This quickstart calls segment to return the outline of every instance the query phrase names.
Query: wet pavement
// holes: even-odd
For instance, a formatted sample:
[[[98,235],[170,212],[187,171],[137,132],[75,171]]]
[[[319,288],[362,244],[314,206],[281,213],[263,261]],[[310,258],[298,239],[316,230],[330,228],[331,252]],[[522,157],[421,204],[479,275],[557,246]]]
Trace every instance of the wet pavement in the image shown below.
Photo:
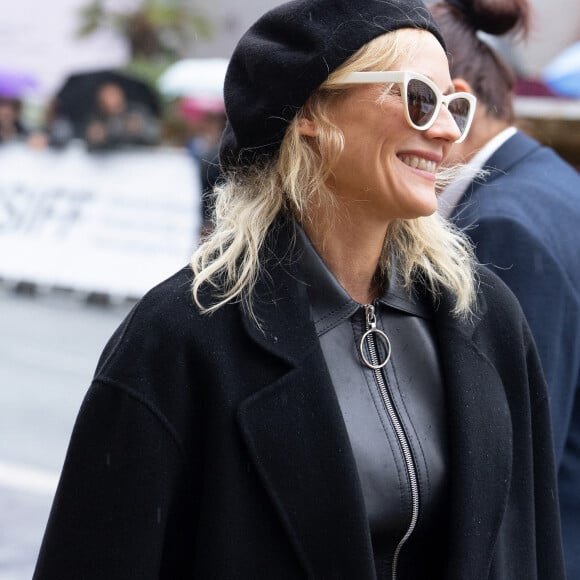
[[[23,295],[0,283],[0,580],[30,580],[75,418],[90,381],[99,355],[107,339],[133,305],[127,302],[112,304],[90,304],[83,296],[67,293],[52,292]]]

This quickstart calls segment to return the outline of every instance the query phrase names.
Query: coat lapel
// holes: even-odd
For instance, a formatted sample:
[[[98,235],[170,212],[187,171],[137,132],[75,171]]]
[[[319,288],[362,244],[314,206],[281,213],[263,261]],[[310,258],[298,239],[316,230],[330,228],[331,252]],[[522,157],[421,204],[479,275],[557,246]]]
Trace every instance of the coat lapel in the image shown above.
[[[255,312],[261,324],[261,330],[249,317],[244,318],[247,332],[265,351],[264,356],[272,355],[285,362],[289,370],[282,377],[245,400],[239,407],[238,417],[243,439],[300,560],[310,578],[356,578],[362,580],[375,578],[369,527],[357,470],[342,416],[312,321],[305,287],[298,280],[290,259],[268,264],[268,276],[262,276],[256,288]],[[291,247],[287,232],[281,232],[277,241],[278,246]]]
[[[313,353],[301,368],[296,369],[243,403],[239,411],[239,420],[246,445],[295,549],[310,578],[345,578],[370,579],[374,577],[372,550],[366,512],[351,448],[328,374],[321,364],[321,354]]]
[[[512,434],[510,412],[503,383],[493,366],[480,349],[474,336],[478,324],[464,323],[439,314],[437,328],[447,392],[451,464],[450,563],[446,578],[457,580],[467,578],[475,579],[487,578],[493,555],[493,551],[506,506],[511,483],[512,455]],[[438,311],[443,313],[447,307],[441,306]]]

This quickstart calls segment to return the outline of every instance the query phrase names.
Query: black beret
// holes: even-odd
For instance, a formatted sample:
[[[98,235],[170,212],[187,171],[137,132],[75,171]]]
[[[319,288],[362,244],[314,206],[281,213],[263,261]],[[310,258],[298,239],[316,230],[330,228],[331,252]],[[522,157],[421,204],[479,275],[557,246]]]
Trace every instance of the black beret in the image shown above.
[[[269,159],[276,154],[289,124],[310,96],[327,78],[330,74],[363,46],[376,37],[399,28],[416,28],[429,30],[444,47],[442,36],[430,13],[421,0],[293,0],[266,13],[243,35],[234,51],[229,64],[224,85],[224,97],[228,121],[220,144],[220,162],[224,170],[245,166]]]

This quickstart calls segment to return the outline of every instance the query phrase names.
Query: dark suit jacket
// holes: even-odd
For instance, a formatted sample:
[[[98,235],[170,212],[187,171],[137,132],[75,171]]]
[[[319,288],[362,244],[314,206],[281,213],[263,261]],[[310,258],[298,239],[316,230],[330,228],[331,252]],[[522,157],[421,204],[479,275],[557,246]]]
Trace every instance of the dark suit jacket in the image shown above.
[[[559,468],[559,487],[568,578],[580,580],[580,174],[549,149],[521,133],[516,133],[485,164],[490,173],[487,178],[471,185],[451,218],[473,238],[479,260],[491,266],[516,295],[526,316],[537,344],[550,394],[556,452]]]
[[[361,488],[347,432],[313,324],[297,261],[271,259],[256,288],[255,310],[263,329],[259,329],[237,304],[227,305],[211,316],[200,315],[191,298],[191,271],[184,269],[145,296],[109,341],[78,417],[34,576],[35,580],[99,580],[158,579],[265,580],[316,579],[373,580],[375,576],[371,539]],[[515,298],[496,277],[482,269],[479,315],[470,323],[449,317],[450,299],[443,294],[434,315],[448,399],[450,454],[450,499],[444,571],[429,565],[434,554],[403,554],[401,579],[492,580],[561,580],[563,576],[556,488],[547,396],[533,341]],[[290,240],[282,231],[274,256],[286,255]]]

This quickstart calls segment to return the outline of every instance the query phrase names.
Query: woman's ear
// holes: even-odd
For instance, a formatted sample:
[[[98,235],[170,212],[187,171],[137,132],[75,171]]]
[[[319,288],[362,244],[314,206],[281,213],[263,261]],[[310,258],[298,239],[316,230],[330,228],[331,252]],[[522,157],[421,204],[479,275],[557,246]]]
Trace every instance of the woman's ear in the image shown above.
[[[298,122],[298,131],[300,135],[310,137],[316,137],[318,133],[315,123],[311,120],[306,118],[301,118]]]

